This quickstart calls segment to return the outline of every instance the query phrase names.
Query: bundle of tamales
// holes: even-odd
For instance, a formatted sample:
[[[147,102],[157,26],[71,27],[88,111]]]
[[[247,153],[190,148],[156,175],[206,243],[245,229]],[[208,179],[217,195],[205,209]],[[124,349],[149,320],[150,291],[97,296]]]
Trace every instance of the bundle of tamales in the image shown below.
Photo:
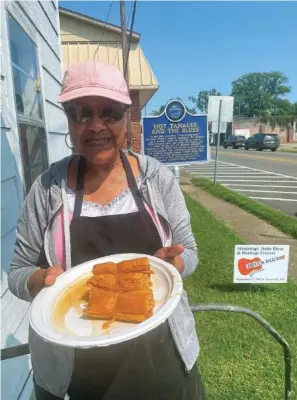
[[[153,273],[151,269],[147,258],[140,258],[132,260],[124,261],[117,264],[113,263],[98,264],[93,267],[93,275],[86,284],[90,287],[88,305],[83,314],[93,318],[131,322],[141,322],[152,316],[155,303],[151,286],[150,275]]]

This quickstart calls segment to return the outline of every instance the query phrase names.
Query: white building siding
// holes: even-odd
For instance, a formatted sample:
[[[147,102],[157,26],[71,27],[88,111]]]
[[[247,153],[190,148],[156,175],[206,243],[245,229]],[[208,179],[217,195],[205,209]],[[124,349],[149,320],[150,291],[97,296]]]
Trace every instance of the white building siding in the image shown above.
[[[1,309],[2,313],[1,326],[2,335],[1,340],[1,348],[15,346],[28,341],[28,303],[19,300],[10,293],[7,286],[7,272],[13,251],[16,225],[24,200],[24,175],[18,129],[18,122],[16,113],[8,31],[8,12],[12,16],[34,43],[37,48],[38,65],[40,73],[42,101],[49,164],[70,154],[70,150],[66,147],[64,137],[68,131],[67,122],[62,109],[57,102],[57,95],[61,86],[61,62],[59,24],[57,1],[48,1],[44,2],[34,1],[1,1],[1,137],[1,188],[2,192],[1,217]],[[29,400],[33,387],[29,355],[1,362],[2,386],[2,399],[9,400]]]

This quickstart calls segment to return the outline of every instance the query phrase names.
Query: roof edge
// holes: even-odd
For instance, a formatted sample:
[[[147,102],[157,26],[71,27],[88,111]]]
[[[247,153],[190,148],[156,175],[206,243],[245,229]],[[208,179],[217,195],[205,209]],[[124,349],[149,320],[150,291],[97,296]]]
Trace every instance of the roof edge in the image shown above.
[[[75,11],[61,7],[59,7],[59,14],[66,16],[72,17],[84,22],[92,24],[102,28],[108,29],[116,33],[122,34],[121,33],[121,29],[119,26],[102,21],[92,17],[90,17],[84,14],[79,13]],[[132,33],[132,37],[135,41],[139,42],[140,38],[141,35],[138,33],[133,31]],[[130,33],[129,29],[127,30],[127,37]]]

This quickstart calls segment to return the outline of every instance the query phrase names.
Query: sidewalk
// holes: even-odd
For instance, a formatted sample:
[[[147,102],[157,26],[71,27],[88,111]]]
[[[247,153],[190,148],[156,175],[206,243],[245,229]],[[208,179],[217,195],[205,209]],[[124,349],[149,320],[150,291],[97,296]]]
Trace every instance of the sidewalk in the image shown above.
[[[279,151],[282,152],[287,153],[291,153],[296,154],[297,152],[297,142],[293,142],[289,143],[284,143],[280,144]]]
[[[290,276],[297,280],[297,240],[290,237],[259,218],[234,205],[212,196],[202,189],[194,186],[191,184],[189,175],[183,172],[181,178],[181,189],[204,207],[213,213],[216,218],[222,221],[233,231],[250,244],[277,245],[290,245],[289,277]]]
[[[297,142],[292,142],[290,143],[282,143],[280,144],[280,148],[288,149],[289,150],[293,149],[297,149]]]

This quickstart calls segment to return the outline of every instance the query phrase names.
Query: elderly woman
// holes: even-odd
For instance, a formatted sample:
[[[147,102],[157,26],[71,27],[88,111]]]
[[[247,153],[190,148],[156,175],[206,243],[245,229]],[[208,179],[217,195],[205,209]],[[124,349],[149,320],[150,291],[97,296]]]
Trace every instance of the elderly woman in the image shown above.
[[[190,219],[181,190],[170,170],[152,158],[122,151],[126,133],[126,112],[131,103],[126,83],[121,72],[109,65],[96,61],[73,64],[65,74],[59,100],[63,105],[69,124],[70,138],[76,154],[54,164],[35,181],[27,197],[17,230],[17,239],[8,278],[10,290],[18,297],[30,302],[43,287],[53,285],[57,277],[67,269],[93,259],[119,253],[139,253],[157,256],[169,262],[177,268],[184,279],[194,272],[198,262],[196,244],[191,230]],[[54,399],[63,399],[66,394],[73,400],[191,400],[203,398],[203,388],[196,364],[199,348],[194,321],[185,291],[177,308],[167,321],[157,328],[133,340],[104,348],[76,349],[55,346],[45,341],[30,329],[29,339],[37,400]]]

